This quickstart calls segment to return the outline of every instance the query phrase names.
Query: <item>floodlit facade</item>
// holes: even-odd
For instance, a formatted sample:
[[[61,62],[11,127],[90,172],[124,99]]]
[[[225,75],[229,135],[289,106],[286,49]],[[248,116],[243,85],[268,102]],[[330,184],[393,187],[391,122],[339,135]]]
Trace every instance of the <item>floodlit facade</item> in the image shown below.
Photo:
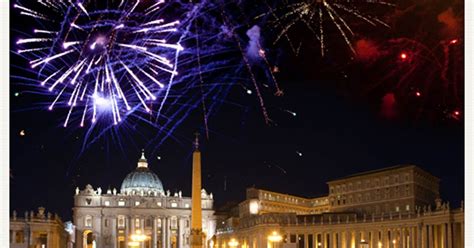
[[[87,185],[83,190],[76,189],[74,200],[73,218],[76,229],[75,234],[75,248],[93,248],[97,247],[112,248],[138,247],[143,248],[183,248],[190,247],[191,221],[191,208],[192,204],[191,197],[182,196],[181,191],[171,194],[169,190],[165,192],[161,181],[157,175],[148,168],[148,163],[143,153],[134,171],[128,174],[122,183],[120,191],[115,189],[102,192],[101,188],[94,189],[91,185]],[[208,247],[210,239],[215,234],[215,223],[213,207],[213,195],[201,189],[202,217],[202,231],[206,240],[203,247]]]
[[[25,212],[23,217],[18,217],[16,211],[13,211],[13,215],[10,219],[10,248],[61,248],[66,247],[69,236],[65,229],[65,227],[58,215],[45,212],[45,208],[40,207],[36,213],[32,211],[28,212]]]
[[[314,198],[305,198],[254,188],[247,189],[247,198],[226,215],[221,215],[217,221],[217,230],[214,242],[217,248],[239,247],[246,248],[268,248],[272,247],[295,248],[395,248],[451,248],[464,247],[464,210],[462,205],[457,209],[452,209],[449,203],[441,201],[439,193],[439,179],[418,167],[413,165],[402,165],[353,175],[328,182],[329,196]]]

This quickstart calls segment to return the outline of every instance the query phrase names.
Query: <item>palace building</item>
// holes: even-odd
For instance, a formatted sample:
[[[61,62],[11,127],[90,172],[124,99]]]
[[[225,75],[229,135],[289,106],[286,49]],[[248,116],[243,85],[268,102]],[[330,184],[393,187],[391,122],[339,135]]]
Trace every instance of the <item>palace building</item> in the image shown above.
[[[95,189],[89,184],[82,190],[77,189],[74,197],[73,220],[75,227],[75,248],[124,248],[129,246],[144,248],[183,248],[190,247],[191,223],[191,212],[192,202],[191,197],[186,197],[182,195],[181,191],[171,194],[169,190],[165,191],[161,180],[154,172],[149,169],[147,161],[143,153],[138,162],[137,168],[126,176],[121,185],[120,191],[113,189],[103,193],[100,187]],[[215,230],[215,223],[213,207],[213,195],[201,189],[202,231],[204,238],[203,247],[209,247],[210,238],[214,236]],[[200,160],[192,163],[200,163]]]
[[[216,237],[213,241],[218,248],[238,247],[253,248],[281,247],[286,248],[360,248],[451,248],[464,247],[464,211],[462,202],[459,209],[451,208],[449,202],[444,202],[440,199],[439,188],[439,179],[418,167],[413,165],[401,165],[393,167],[356,174],[328,182],[329,192],[327,196],[315,198],[306,198],[254,188],[247,189],[246,199],[232,209],[218,216]]]

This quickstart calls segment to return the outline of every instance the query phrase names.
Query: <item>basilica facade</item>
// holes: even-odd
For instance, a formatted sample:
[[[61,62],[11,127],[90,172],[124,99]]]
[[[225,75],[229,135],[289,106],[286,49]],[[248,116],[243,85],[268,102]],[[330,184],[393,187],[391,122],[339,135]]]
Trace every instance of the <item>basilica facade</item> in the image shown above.
[[[143,152],[136,169],[127,175],[123,181],[120,190],[114,189],[103,192],[100,187],[95,189],[90,185],[81,190],[77,188],[74,197],[73,220],[75,227],[75,248],[94,248],[98,247],[109,248],[123,248],[132,246],[143,248],[183,248],[190,247],[191,221],[191,208],[192,204],[191,197],[186,197],[182,195],[181,191],[171,194],[169,190],[165,191],[162,183],[158,176],[148,168],[148,164]],[[202,189],[201,194],[202,216],[202,231],[204,235],[203,247],[208,247],[214,234],[216,227],[213,208],[213,195]]]

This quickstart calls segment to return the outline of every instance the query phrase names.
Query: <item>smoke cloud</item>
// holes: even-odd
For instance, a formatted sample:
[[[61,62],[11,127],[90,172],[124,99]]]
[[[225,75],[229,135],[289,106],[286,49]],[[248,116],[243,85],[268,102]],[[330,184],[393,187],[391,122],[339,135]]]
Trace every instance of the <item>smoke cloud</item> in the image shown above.
[[[246,34],[249,38],[249,42],[247,47],[246,49],[246,53],[248,57],[253,59],[257,59],[261,56],[259,55],[260,45],[260,38],[261,36],[260,31],[260,27],[257,25],[255,25],[247,31]]]

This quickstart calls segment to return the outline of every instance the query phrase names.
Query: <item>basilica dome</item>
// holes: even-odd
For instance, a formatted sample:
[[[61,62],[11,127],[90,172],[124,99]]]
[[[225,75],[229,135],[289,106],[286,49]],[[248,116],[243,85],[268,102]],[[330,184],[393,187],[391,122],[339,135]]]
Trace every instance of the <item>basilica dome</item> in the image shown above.
[[[156,196],[164,194],[163,186],[161,181],[157,175],[152,171],[148,168],[148,164],[143,152],[142,157],[139,159],[137,168],[126,176],[122,183],[121,188],[121,193],[128,195]]]

